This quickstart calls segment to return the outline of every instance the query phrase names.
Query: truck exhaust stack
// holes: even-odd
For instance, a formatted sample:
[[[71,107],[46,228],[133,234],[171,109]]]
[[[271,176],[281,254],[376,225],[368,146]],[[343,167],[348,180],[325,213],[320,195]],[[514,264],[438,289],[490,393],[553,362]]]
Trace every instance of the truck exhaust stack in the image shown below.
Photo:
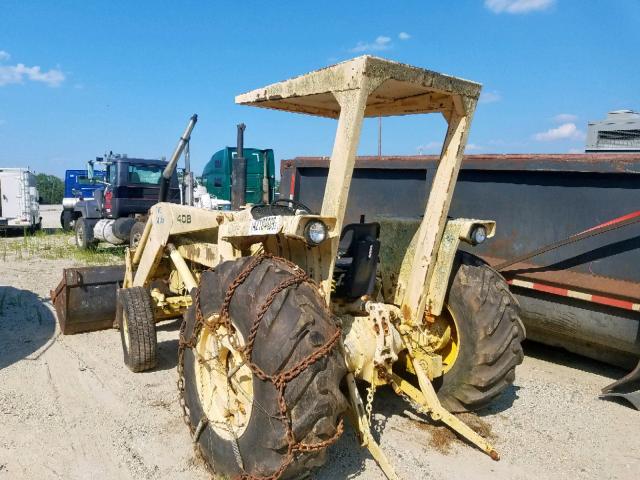
[[[236,158],[232,165],[232,193],[231,198],[233,210],[239,210],[245,203],[246,179],[246,160],[244,157],[244,132],[246,125],[242,123],[237,125],[237,141]]]

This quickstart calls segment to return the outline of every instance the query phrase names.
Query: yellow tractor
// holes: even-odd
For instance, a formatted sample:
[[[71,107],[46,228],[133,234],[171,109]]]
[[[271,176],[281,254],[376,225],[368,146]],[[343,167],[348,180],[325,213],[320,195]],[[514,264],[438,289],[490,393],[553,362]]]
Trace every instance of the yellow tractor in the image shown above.
[[[270,205],[245,205],[237,211],[212,211],[162,202],[153,206],[137,247],[127,251],[124,283],[117,295],[117,316],[127,366],[136,373],[154,367],[156,360],[156,321],[184,316],[179,338],[179,387],[184,418],[204,459],[216,473],[234,478],[268,479],[296,477],[323,463],[325,451],[343,431],[343,415],[348,414],[360,439],[389,478],[397,478],[392,466],[370,433],[371,408],[376,388],[386,385],[436,421],[443,422],[497,461],[496,449],[452,414],[485,406],[515,380],[515,368],[523,359],[521,343],[525,335],[516,303],[502,277],[477,257],[459,248],[463,242],[469,248],[494,235],[495,222],[481,219],[448,219],[448,211],[481,86],[473,82],[370,56],[363,56],[237,96],[235,103],[338,119],[325,194],[319,213],[286,198]],[[356,152],[364,117],[440,113],[449,125],[423,218],[382,217],[343,226]],[[366,399],[361,396],[356,381],[366,384]]]

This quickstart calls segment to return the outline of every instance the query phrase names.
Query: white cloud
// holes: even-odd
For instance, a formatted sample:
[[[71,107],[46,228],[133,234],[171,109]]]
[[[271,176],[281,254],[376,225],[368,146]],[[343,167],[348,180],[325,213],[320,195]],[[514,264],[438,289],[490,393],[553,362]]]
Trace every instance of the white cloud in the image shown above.
[[[468,143],[465,148],[465,152],[475,152],[484,150],[484,147],[480,145],[472,143]]]
[[[6,66],[0,65],[0,86],[11,84],[17,84],[24,83],[25,79],[31,81],[44,83],[51,87],[58,87],[65,79],[65,75],[60,69],[51,69],[47,71],[43,71],[39,66],[28,67],[21,63],[16,65],[8,65]]]
[[[431,141],[425,144],[417,146],[416,149],[419,155],[428,154],[438,154],[442,151],[443,142],[439,141]],[[468,153],[484,150],[484,147],[480,145],[472,143],[466,144],[465,151]]]
[[[443,142],[431,141],[427,143],[416,147],[417,152],[421,155],[431,153],[440,153],[442,148]]]
[[[401,40],[407,40],[411,38],[411,36],[409,33],[405,32],[401,32],[398,34],[398,38]]]
[[[585,149],[575,148],[570,148],[568,151],[569,154],[581,154],[585,153],[584,150]]]
[[[515,151],[517,150],[526,151],[530,150],[530,142],[517,140],[510,140],[506,141],[498,138],[499,139],[490,139],[485,142],[491,150],[498,151]]]
[[[379,36],[372,42],[358,42],[355,47],[351,48],[350,51],[355,53],[359,52],[372,51],[379,51],[386,50],[390,49],[392,45],[390,37],[384,36]]]
[[[3,50],[0,50],[0,61],[2,61],[9,60],[11,56],[10,55],[9,53]]]
[[[574,123],[565,123],[555,128],[553,128],[546,131],[535,134],[533,138],[538,141],[553,141],[570,139],[573,140],[581,140],[585,138],[585,134],[577,128]]]
[[[553,117],[553,121],[556,123],[563,123],[574,122],[578,119],[577,115],[565,113],[561,113]]]
[[[486,104],[497,102],[501,100],[502,98],[501,94],[497,91],[483,91],[480,96],[479,103]]]
[[[523,14],[535,11],[540,11],[545,10],[554,5],[555,0],[485,0],[484,4],[486,8],[497,14],[503,13],[516,14]]]

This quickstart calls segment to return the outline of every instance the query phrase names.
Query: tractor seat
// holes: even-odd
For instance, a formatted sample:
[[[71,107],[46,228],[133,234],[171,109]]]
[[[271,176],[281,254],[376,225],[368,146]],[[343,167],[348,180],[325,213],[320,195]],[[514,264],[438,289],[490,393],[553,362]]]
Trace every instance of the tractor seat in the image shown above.
[[[348,258],[352,258],[357,247],[357,242],[367,239],[377,240],[380,232],[380,223],[355,223],[346,225],[341,232],[340,241],[338,248],[338,259]]]
[[[377,223],[358,223],[346,225],[342,230],[334,272],[334,278],[336,285],[335,295],[340,297],[355,298],[371,293],[374,287],[380,244],[378,240],[381,226]]]

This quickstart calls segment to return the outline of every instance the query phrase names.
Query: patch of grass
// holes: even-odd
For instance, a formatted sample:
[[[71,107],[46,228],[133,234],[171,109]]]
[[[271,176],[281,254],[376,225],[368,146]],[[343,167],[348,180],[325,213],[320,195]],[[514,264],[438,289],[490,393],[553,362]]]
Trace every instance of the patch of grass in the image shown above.
[[[124,258],[125,246],[114,246],[106,244],[102,244],[95,249],[89,250],[82,250],[75,245],[73,233],[64,232],[60,230],[53,233],[49,233],[42,231],[15,238],[0,238],[0,261],[24,260],[38,258],[55,260],[60,259],[70,259],[85,265],[106,265],[122,263]]]

